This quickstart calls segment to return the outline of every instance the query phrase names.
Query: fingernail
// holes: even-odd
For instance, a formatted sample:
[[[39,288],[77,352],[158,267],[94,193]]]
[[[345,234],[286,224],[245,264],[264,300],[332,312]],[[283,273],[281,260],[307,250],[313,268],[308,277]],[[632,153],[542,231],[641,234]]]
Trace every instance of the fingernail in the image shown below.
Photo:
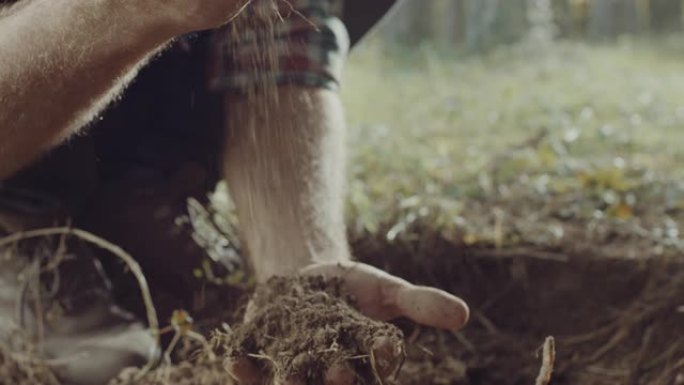
[[[404,315],[410,318],[417,323],[448,330],[459,330],[467,323],[469,316],[469,309],[467,305],[463,300],[444,291],[435,288],[420,286],[416,286],[411,288],[402,288],[399,292],[397,298],[398,304]]]

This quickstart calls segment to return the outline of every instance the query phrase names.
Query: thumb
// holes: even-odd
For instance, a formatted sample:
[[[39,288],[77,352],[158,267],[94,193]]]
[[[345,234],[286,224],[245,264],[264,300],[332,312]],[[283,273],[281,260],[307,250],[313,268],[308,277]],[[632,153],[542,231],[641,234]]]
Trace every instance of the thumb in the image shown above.
[[[462,328],[467,322],[469,318],[469,309],[466,303],[459,298],[439,289],[421,286],[407,285],[400,288],[397,293],[396,302],[401,314],[410,319],[420,324],[433,327],[450,330],[457,330]]]

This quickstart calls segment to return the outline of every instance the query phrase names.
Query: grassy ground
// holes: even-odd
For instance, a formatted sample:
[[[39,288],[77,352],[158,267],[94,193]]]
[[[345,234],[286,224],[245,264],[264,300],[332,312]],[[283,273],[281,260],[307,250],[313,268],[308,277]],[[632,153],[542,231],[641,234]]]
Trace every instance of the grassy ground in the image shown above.
[[[543,53],[522,47],[503,47],[485,56],[469,57],[429,47],[399,50],[386,48],[372,40],[355,51],[348,66],[343,94],[350,124],[351,173],[349,214],[351,233],[359,237],[378,235],[388,240],[421,238],[427,229],[453,241],[467,243],[494,243],[498,246],[531,244],[554,248],[570,240],[590,238],[598,243],[611,239],[637,240],[658,253],[684,250],[679,230],[684,216],[684,60],[683,37],[676,36],[646,41],[625,40],[601,47],[561,41]]]

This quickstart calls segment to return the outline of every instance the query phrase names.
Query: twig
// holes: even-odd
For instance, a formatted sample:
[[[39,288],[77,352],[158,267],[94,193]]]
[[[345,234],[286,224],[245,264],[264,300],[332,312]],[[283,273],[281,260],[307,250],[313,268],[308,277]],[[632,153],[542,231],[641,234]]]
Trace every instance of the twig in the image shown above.
[[[320,28],[316,25],[308,18],[294,7],[294,6],[290,1],[286,0],[279,0],[287,4],[290,9],[291,12],[298,16],[307,23],[311,26],[313,27],[316,32],[320,32]]]
[[[180,340],[182,336],[182,334],[180,331],[176,331],[176,332],[173,337],[167,348],[164,352],[163,355],[164,361],[167,365],[171,365],[172,364],[171,359],[171,355],[177,344]]]
[[[672,345],[667,349],[657,356],[649,361],[643,364],[642,367],[645,370],[651,370],[657,367],[663,363],[663,362],[672,360],[674,356],[681,347],[682,345],[681,340]]]
[[[617,328],[617,320],[609,324],[602,327],[593,331],[578,335],[568,337],[561,339],[562,343],[565,345],[571,345],[580,344],[591,341],[604,335],[612,331]]]
[[[374,376],[377,382],[381,385],[385,385],[385,384],[377,369],[377,364],[374,351],[373,349],[370,349],[370,359],[371,369]]]
[[[34,310],[36,314],[36,320],[38,347],[39,351],[43,351],[43,344],[45,337],[45,326],[43,322],[43,308],[41,300],[40,289],[41,284],[40,281],[40,261],[37,259],[34,260],[34,267],[31,273],[33,280],[30,284],[33,294]]]
[[[139,265],[130,254],[126,253],[122,248],[108,241],[89,232],[83,230],[66,227],[58,227],[54,228],[47,228],[15,233],[0,239],[0,248],[15,244],[23,240],[58,235],[72,235],[106,250],[123,261],[133,274],[137,281],[144,301],[149,329],[153,336],[157,344],[159,344],[159,324],[158,319],[152,298],[146,279]],[[143,376],[156,365],[156,359],[151,359],[140,372],[139,377]]]
[[[477,349],[473,343],[461,332],[456,331],[452,331],[451,333],[468,351],[472,352],[476,352],[478,350]]]
[[[233,16],[231,16],[227,22],[228,23],[232,22],[235,18],[236,18],[251,4],[253,0],[248,0],[237,10]]]
[[[643,336],[642,341],[641,347],[638,352],[634,363],[630,371],[628,384],[638,384],[638,378],[642,370],[643,365],[646,358],[648,354],[647,352],[651,345],[654,328],[651,326],[646,329],[646,331]]]
[[[660,375],[655,379],[650,383],[656,385],[661,385],[672,384],[673,380],[676,376],[676,372],[684,366],[684,357],[673,364],[664,369]]]
[[[278,377],[279,373],[283,372],[282,371],[282,370],[278,364],[274,359],[267,355],[262,352],[259,353],[261,354],[248,354],[245,356],[249,357],[266,361],[270,363],[273,369],[273,371],[274,377]]]
[[[206,338],[200,334],[194,331],[190,330],[185,332],[185,337],[194,340],[198,342],[202,345],[205,350],[209,360],[214,361],[216,357],[209,343]]]
[[[67,233],[60,235],[58,246],[55,251],[54,255],[48,263],[43,269],[43,272],[50,271],[55,269],[62,263],[65,258],[66,249],[67,249],[66,245],[66,241]],[[71,220],[68,220],[65,227],[71,228]]]
[[[407,344],[411,344],[415,343],[420,335],[421,331],[421,329],[420,325],[416,325],[410,336],[406,339]]]
[[[548,385],[551,379],[556,354],[555,349],[555,341],[553,337],[547,337],[544,343],[542,353],[542,364],[538,375],[535,382],[535,385]]]
[[[481,323],[490,334],[497,334],[499,333],[499,329],[495,326],[493,322],[486,317],[482,312],[478,311],[474,311],[473,314],[475,319]]]
[[[631,324],[629,324],[622,327],[612,336],[610,340],[595,352],[588,360],[590,362],[596,361],[604,355],[612,350],[622,341],[629,335]]]

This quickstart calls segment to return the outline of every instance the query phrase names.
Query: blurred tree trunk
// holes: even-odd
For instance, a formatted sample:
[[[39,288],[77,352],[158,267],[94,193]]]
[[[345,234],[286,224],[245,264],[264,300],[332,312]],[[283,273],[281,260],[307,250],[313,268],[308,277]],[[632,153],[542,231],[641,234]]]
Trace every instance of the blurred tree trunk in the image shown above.
[[[651,28],[651,0],[636,0],[637,17],[639,29],[641,31],[649,31]]]
[[[621,33],[637,34],[640,30],[638,1],[634,0],[623,0],[619,8],[619,12],[618,17],[622,22],[619,24],[620,32]]]
[[[433,33],[433,22],[432,11],[436,1],[410,0],[405,0],[400,3],[392,14],[391,21],[385,25],[382,32],[386,39],[396,42],[407,43],[417,43],[432,37]]]
[[[551,0],[527,0],[527,15],[529,26],[528,38],[529,42],[540,49],[548,48],[553,42],[557,34],[557,27],[555,21],[553,4]]]
[[[589,18],[589,36],[593,38],[613,38],[626,33],[635,33],[639,31],[639,9],[643,8],[643,4],[639,4],[639,0],[592,0]]]
[[[663,32],[681,29],[682,23],[683,2],[675,0],[651,0],[650,5],[652,25],[653,30]]]
[[[568,21],[566,34],[571,36],[578,37],[586,36],[585,35],[587,31],[589,17],[590,1],[588,0],[567,0],[567,15]],[[644,0],[636,0],[640,2]]]
[[[468,0],[447,0],[443,14],[445,19],[443,25],[443,40],[448,43],[454,45],[459,45],[463,43],[466,33],[465,34],[467,20],[465,12],[465,2]]]
[[[465,0],[465,11],[467,23],[465,30],[465,37],[467,48],[471,50],[481,50],[493,45],[493,27],[496,20],[500,0]]]

